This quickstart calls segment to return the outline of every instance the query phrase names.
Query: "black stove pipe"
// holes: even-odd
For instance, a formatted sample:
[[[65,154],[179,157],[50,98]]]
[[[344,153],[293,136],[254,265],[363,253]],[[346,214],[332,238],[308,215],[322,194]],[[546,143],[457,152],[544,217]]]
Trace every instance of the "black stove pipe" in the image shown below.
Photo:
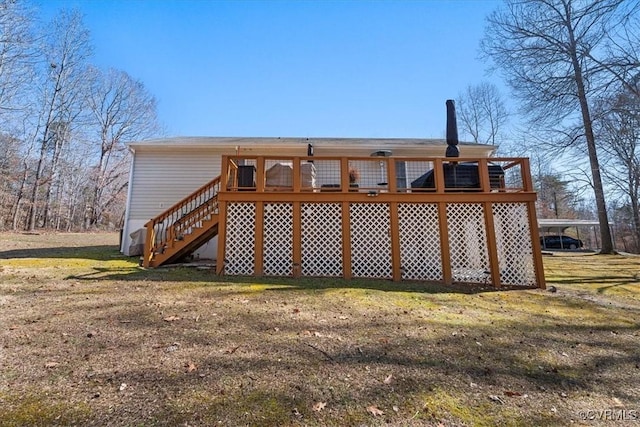
[[[457,123],[455,108],[455,104],[453,100],[446,100],[447,115],[446,132],[447,147],[445,157],[459,157],[459,150],[457,146],[459,142],[458,138]]]

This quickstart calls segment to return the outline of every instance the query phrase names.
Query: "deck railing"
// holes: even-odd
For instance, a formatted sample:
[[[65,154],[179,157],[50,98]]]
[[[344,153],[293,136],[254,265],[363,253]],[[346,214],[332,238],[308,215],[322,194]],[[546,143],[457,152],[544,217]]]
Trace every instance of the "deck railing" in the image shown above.
[[[177,241],[183,239],[185,235],[190,234],[193,228],[206,218],[218,214],[218,204],[217,195],[220,190],[220,176],[205,184],[194,192],[157,216],[145,224],[146,230],[145,254],[142,264],[148,267],[155,254],[164,252],[171,249]]]
[[[223,157],[223,191],[292,192],[308,192],[379,193],[449,193],[454,192],[477,193],[502,192],[533,192],[528,162],[526,158],[459,158],[454,161],[444,158],[402,157],[289,157],[276,156],[235,157]],[[422,176],[423,182],[418,182]]]

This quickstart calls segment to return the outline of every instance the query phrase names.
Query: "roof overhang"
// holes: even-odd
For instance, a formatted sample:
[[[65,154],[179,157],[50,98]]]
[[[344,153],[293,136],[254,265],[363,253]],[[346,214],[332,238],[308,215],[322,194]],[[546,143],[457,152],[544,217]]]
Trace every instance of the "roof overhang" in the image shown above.
[[[567,228],[576,227],[599,227],[599,221],[595,220],[567,219],[538,219],[538,228],[544,231],[563,230]],[[614,225],[611,222],[610,225]]]
[[[383,149],[391,152],[393,156],[414,157],[444,157],[447,146],[445,140],[435,139],[403,138],[282,138],[260,137],[176,137],[133,142],[127,144],[133,152],[144,151],[206,150],[228,155],[239,154],[244,156],[281,154],[291,156],[306,156],[308,143],[314,146],[314,154],[318,156],[333,156],[337,155],[356,156],[368,156],[372,153]],[[461,156],[468,157],[488,157],[494,154],[498,146],[479,144],[459,143]]]

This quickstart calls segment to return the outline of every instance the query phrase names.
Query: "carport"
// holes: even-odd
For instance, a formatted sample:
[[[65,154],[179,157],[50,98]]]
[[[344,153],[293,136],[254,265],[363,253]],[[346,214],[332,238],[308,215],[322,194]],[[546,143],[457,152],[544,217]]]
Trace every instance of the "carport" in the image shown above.
[[[575,236],[576,238],[584,241],[585,247],[593,250],[600,248],[599,235],[599,222],[595,220],[569,219],[555,219],[538,219],[538,225],[540,236],[553,235],[563,235],[569,229],[575,229]],[[546,249],[544,246],[542,249]]]

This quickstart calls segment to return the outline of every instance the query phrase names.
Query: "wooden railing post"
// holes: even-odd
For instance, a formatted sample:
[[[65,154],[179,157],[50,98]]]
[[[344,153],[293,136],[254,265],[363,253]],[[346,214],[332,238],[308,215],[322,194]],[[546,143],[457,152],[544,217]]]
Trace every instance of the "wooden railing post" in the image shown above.
[[[388,176],[387,177],[388,191],[392,193],[396,193],[397,191],[396,167],[396,162],[394,158],[384,158],[387,163],[387,168],[386,168]]]
[[[434,166],[433,173],[434,171],[435,188],[437,193],[445,193],[445,177],[443,167],[443,161],[440,157],[434,160]]]
[[[256,159],[256,175],[255,179],[256,183],[256,192],[264,192],[265,188],[265,159],[262,155]]]
[[[143,255],[143,267],[147,268],[149,267],[154,254],[155,229],[154,225],[154,221],[150,221],[145,224],[146,230],[145,242],[144,246]]]
[[[491,190],[490,176],[489,171],[489,167],[487,159],[483,158],[484,159],[479,159],[478,164],[478,170],[479,174],[480,186],[482,192],[490,192]]]
[[[349,171],[349,161],[347,157],[342,157],[340,161],[340,183],[342,192],[347,192],[350,190]]]

